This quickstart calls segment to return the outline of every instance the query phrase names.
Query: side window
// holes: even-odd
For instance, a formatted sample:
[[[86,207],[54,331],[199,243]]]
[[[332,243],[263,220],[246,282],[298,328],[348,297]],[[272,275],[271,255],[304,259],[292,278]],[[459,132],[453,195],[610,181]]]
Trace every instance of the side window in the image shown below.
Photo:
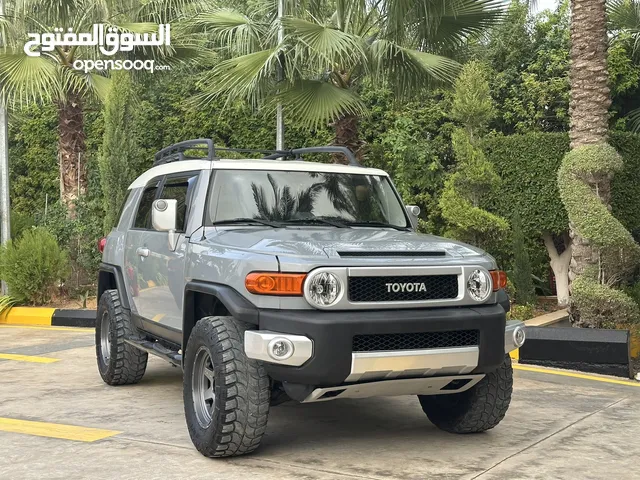
[[[189,172],[174,176],[168,176],[165,181],[161,194],[159,198],[164,199],[173,199],[177,200],[177,220],[176,224],[179,232],[184,232],[186,228],[186,224],[188,217],[191,200],[195,186],[199,174],[195,172]]]
[[[151,210],[152,204],[156,197],[160,182],[159,180],[155,180],[146,186],[140,200],[133,227],[140,229],[151,229]]]

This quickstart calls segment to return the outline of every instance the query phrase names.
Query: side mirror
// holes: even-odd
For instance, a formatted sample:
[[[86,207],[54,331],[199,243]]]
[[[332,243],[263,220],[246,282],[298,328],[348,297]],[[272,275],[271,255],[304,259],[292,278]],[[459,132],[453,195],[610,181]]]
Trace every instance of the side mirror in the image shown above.
[[[177,200],[173,199],[160,199],[154,201],[152,205],[152,226],[157,231],[169,233],[169,246],[170,250],[175,250],[177,239],[176,229],[177,215]]]
[[[407,205],[406,204],[405,209],[409,216],[412,226],[414,230],[417,230],[418,226],[418,217],[421,211],[419,206],[413,205]]]
[[[177,209],[177,200],[173,199],[161,199],[159,200],[155,200],[152,205],[152,226],[157,231],[166,231],[168,232],[176,229]]]

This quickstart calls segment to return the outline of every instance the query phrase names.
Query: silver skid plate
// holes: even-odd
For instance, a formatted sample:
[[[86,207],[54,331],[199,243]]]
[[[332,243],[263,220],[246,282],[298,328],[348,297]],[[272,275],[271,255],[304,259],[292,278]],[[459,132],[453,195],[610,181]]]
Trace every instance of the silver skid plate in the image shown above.
[[[316,389],[301,403],[307,403],[346,398],[362,398],[380,396],[425,395],[450,394],[462,392],[472,387],[483,378],[484,374],[476,375],[463,375],[436,377],[405,379],[388,380],[321,388]],[[444,390],[450,383],[457,381]]]

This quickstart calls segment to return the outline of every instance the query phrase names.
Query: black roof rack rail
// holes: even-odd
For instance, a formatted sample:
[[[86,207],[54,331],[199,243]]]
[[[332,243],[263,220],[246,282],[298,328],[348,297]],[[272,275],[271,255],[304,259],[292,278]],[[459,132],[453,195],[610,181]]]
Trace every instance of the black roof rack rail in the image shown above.
[[[215,157],[215,149],[212,139],[205,139],[203,138],[184,141],[169,146],[161,150],[155,154],[154,162],[153,166],[155,166],[175,161],[188,160],[197,160],[201,159],[208,160],[213,160]],[[183,155],[186,150],[206,150],[207,154],[206,157],[190,157]]]
[[[307,147],[285,150],[255,149],[248,149],[221,147],[216,148],[212,139],[194,139],[177,143],[169,146],[156,153],[153,166],[161,165],[169,162],[187,160],[215,160],[219,158],[216,153],[222,151],[242,153],[257,153],[265,155],[262,159],[273,160],[291,158],[295,160],[300,160],[302,155],[310,153],[337,153],[342,154],[347,158],[349,165],[356,166],[361,166],[351,150],[342,146],[327,146]],[[184,152],[188,150],[205,150],[207,153],[206,157],[200,157],[186,156]]]
[[[280,151],[276,151],[270,155],[263,158],[268,159],[275,159],[285,157],[293,157],[297,159],[303,155],[309,153],[339,153],[345,156],[351,166],[361,166],[352,151],[346,147],[340,146],[319,146],[315,147],[306,147]]]

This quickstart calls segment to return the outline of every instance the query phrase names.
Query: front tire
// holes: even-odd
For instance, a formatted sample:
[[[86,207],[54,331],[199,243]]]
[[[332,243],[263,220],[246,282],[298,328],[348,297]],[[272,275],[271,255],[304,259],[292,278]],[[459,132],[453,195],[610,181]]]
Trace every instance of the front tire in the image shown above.
[[[510,356],[506,355],[504,360],[500,367],[487,375],[473,387],[466,391],[457,394],[437,395],[430,396],[424,395],[419,395],[419,400],[424,412],[432,423],[442,430],[453,433],[476,433],[486,431],[498,425],[505,415],[511,400],[513,381],[513,373]]]
[[[135,328],[131,323],[130,316],[122,307],[117,289],[104,291],[100,299],[97,314],[95,335],[96,353],[99,372],[104,382],[110,385],[122,385],[139,383],[145,373],[148,357],[147,353],[125,342],[124,337],[135,337],[137,333]]]
[[[247,358],[244,349],[244,335],[247,325],[230,317],[206,317],[197,322],[189,337],[184,364],[183,396],[186,421],[193,444],[206,457],[227,457],[247,454],[257,449],[266,430],[270,401],[270,383],[264,367],[257,361]]]

